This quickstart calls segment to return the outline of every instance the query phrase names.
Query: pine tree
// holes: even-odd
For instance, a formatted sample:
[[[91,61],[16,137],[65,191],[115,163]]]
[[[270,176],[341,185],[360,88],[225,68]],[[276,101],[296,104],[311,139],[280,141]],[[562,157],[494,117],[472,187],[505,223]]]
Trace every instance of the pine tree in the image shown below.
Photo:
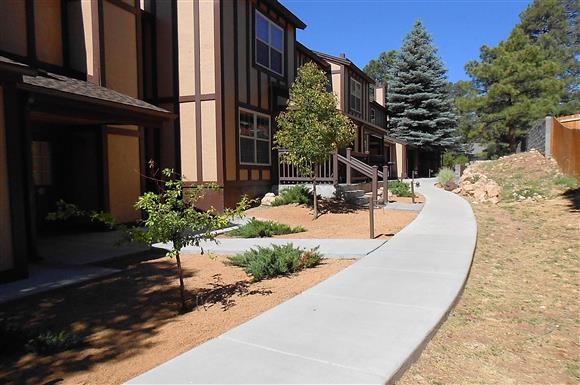
[[[377,59],[371,59],[363,69],[364,72],[372,78],[378,83],[385,85],[387,85],[391,77],[391,70],[395,59],[397,54],[397,50],[389,50],[381,53]]]
[[[563,95],[565,81],[557,76],[562,70],[562,63],[553,57],[549,51],[532,42],[520,27],[515,27],[509,38],[494,48],[485,46],[481,47],[480,61],[472,61],[466,65],[466,70],[471,77],[477,93],[466,97],[464,102],[477,117],[473,135],[477,135],[493,144],[493,152],[499,155],[515,152],[517,146],[533,123],[546,115],[556,113]]]
[[[441,60],[432,44],[432,39],[420,21],[416,21],[412,31],[405,38],[404,43],[395,60],[391,79],[388,90],[388,107],[390,114],[390,126],[393,136],[428,150],[442,150],[451,148],[456,146],[458,140],[456,132],[457,119],[453,111],[453,105],[450,95],[450,88],[446,76],[446,71]]]

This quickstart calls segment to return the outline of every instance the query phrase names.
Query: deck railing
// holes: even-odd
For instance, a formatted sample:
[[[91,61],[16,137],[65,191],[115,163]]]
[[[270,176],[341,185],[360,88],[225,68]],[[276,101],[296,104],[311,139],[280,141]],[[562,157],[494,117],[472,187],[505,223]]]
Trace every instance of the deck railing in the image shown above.
[[[295,166],[281,162],[279,164],[279,184],[311,183],[313,178],[300,176]],[[332,156],[329,156],[326,162],[317,165],[317,183],[326,184],[330,184],[334,183],[334,179]],[[279,150],[280,155],[287,151],[284,150]]]

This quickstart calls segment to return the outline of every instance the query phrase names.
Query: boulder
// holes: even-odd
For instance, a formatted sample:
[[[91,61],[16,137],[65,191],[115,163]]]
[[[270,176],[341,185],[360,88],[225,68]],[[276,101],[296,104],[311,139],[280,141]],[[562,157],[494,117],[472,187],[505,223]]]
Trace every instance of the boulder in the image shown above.
[[[261,200],[261,205],[266,206],[271,206],[273,201],[276,199],[276,195],[272,193],[267,193]]]

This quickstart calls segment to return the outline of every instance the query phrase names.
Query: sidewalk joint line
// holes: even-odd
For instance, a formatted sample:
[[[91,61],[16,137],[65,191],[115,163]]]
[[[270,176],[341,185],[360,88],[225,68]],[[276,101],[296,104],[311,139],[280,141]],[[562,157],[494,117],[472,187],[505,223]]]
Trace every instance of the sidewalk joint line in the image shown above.
[[[240,340],[224,335],[223,335],[218,338],[225,340],[228,340],[232,342],[257,348],[277,353],[284,355],[295,357],[311,361],[341,368],[365,374],[370,375],[376,376],[383,379],[384,375],[372,371],[368,371],[355,367],[353,367],[333,362],[303,355],[289,352],[273,348],[258,344],[248,342]]]
[[[353,265],[353,268],[358,269],[363,269],[368,270],[375,269],[392,271],[397,272],[417,273],[429,275],[436,275],[445,276],[451,278],[455,278],[461,274],[450,273],[444,272],[429,271],[423,270],[403,269],[386,267],[376,266],[367,266]]]

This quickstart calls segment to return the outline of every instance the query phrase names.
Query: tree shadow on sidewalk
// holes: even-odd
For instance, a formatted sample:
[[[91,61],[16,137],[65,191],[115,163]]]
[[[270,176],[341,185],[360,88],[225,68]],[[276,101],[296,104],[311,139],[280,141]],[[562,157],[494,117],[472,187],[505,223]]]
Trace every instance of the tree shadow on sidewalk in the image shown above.
[[[577,189],[570,189],[566,191],[562,194],[563,197],[569,201],[568,206],[571,212],[580,212],[580,188],[575,188]]]

